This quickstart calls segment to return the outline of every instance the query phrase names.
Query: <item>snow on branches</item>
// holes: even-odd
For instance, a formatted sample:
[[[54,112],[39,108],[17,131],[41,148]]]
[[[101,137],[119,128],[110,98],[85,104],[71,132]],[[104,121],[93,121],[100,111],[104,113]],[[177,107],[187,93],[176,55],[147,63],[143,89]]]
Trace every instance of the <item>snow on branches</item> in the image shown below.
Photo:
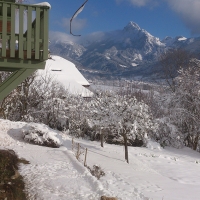
[[[109,128],[113,127],[117,130],[118,134],[122,135],[126,134],[130,139],[134,140],[137,138],[144,141],[148,134],[152,131],[156,129],[156,125],[153,121],[149,107],[145,103],[137,101],[136,97],[129,95],[118,95],[106,92],[100,94],[94,99],[90,103],[91,116],[90,120],[91,120],[93,124],[102,128]]]

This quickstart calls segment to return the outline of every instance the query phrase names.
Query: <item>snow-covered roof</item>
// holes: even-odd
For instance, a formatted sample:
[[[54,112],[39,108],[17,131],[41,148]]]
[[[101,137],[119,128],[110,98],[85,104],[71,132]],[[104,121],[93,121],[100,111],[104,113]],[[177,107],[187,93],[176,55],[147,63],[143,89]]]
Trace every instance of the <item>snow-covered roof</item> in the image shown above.
[[[94,94],[91,91],[84,87],[82,86],[90,86],[89,82],[86,80],[73,63],[59,56],[54,56],[56,55],[52,56],[52,59],[47,60],[46,63],[45,70],[39,70],[40,75],[41,74],[45,74],[48,73],[49,75],[53,77],[53,79],[57,81],[63,85],[69,92],[69,93],[74,94],[81,95],[84,97],[90,97]]]
[[[79,71],[73,63],[59,56],[52,56],[52,59],[47,60],[46,65],[46,69],[47,67],[50,71],[54,71],[53,74],[56,74],[59,78],[60,81],[64,83],[67,80],[74,80],[78,83],[85,86],[89,86],[90,85],[89,83]],[[56,72],[56,70],[59,70],[59,72]]]

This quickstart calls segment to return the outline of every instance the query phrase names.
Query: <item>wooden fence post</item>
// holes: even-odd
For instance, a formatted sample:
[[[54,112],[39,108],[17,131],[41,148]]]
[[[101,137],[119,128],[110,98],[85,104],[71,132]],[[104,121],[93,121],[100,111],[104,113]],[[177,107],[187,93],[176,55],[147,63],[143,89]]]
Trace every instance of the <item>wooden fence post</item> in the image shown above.
[[[101,143],[101,147],[104,147],[104,133],[102,129],[100,129],[100,137]]]
[[[77,158],[79,161],[80,151],[80,144],[78,142],[77,146],[78,145],[77,154]]]
[[[86,147],[85,155],[84,166],[86,166],[87,153],[87,149]]]
[[[74,139],[72,137],[72,152],[74,148]]]
[[[129,163],[128,152],[128,148],[127,137],[126,133],[123,133],[124,142],[125,152],[125,159],[127,162],[128,163]]]

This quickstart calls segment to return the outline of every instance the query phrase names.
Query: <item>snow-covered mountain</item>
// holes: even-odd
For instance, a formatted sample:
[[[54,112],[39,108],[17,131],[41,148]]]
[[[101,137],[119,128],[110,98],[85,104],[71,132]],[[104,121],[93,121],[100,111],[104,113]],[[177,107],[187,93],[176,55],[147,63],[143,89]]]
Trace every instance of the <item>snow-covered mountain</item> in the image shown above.
[[[82,69],[82,72],[86,75],[94,75],[102,77],[103,76],[109,77],[113,76],[122,77],[128,77],[144,75],[148,75],[152,73],[152,69],[156,62],[157,62],[160,55],[162,53],[169,48],[184,48],[195,52],[198,51],[198,47],[200,42],[200,38],[192,38],[188,39],[182,36],[174,37],[176,38],[167,37],[161,41],[160,39],[153,36],[145,30],[139,27],[139,25],[131,21],[121,30],[119,30],[108,32],[100,32],[85,36],[78,40],[77,39],[77,43],[68,41],[67,42],[59,41],[53,42],[50,46],[51,51],[55,54],[59,55],[68,59],[76,63],[77,66]]]
[[[77,60],[83,53],[86,49],[81,45],[78,44],[71,41],[67,41],[58,40],[54,41],[53,42],[50,46],[51,52],[56,55],[67,58],[68,60],[73,61]]]
[[[196,54],[200,54],[200,37],[194,38],[186,38],[183,36],[178,36],[174,38],[167,37],[161,42],[164,43],[165,43],[166,47],[173,48],[182,48]]]

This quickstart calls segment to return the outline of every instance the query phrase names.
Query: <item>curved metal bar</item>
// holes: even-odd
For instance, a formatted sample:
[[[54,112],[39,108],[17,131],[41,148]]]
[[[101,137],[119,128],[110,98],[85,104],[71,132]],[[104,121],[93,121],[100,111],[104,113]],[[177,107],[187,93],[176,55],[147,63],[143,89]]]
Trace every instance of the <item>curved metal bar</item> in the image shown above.
[[[85,8],[84,7],[88,0],[86,0],[78,9],[74,14],[70,20],[70,34],[74,36],[82,36],[80,35],[76,35],[72,33],[72,23],[73,19],[75,19],[80,12],[83,12],[81,11]]]

